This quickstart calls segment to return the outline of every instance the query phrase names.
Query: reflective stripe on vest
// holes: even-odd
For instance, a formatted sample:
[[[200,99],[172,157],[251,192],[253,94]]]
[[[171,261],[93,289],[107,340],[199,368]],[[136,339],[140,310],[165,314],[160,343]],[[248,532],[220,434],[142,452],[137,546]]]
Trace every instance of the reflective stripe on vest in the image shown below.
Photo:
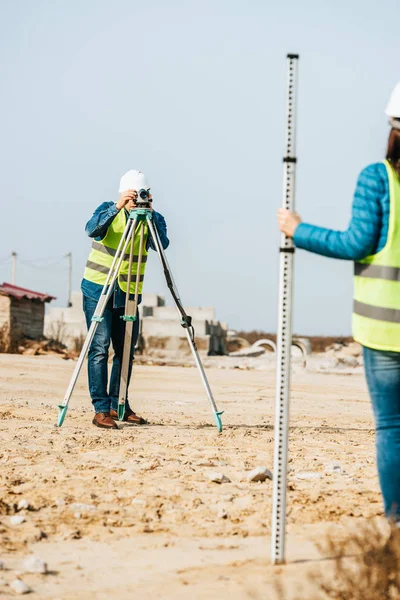
[[[363,303],[355,300],[353,304],[354,313],[358,315],[380,321],[384,321],[394,323],[400,323],[400,310],[375,306],[368,304]]]
[[[380,350],[400,352],[400,179],[387,161],[385,161],[389,182],[390,204],[390,212],[388,236],[385,247],[378,253],[359,262],[355,263],[354,278],[353,337],[364,346]]]
[[[355,276],[371,278],[376,279],[382,279],[392,281],[400,281],[400,268],[396,267],[383,266],[370,264],[355,263],[354,267],[354,272]]]
[[[114,258],[122,235],[125,229],[127,220],[124,210],[120,210],[117,214],[108,229],[105,237],[100,241],[93,241],[91,251],[86,266],[84,274],[84,279],[100,285],[104,285],[112,264]],[[137,224],[134,245],[130,291],[131,295],[135,293],[137,280],[139,280],[138,293],[142,294],[143,283],[148,253],[146,248],[148,233],[148,227],[147,222],[142,222]],[[118,276],[118,285],[125,293],[127,290],[127,285],[129,265],[130,244],[129,244],[124,255],[120,268]],[[140,239],[139,230],[142,225],[144,228],[144,244],[140,274],[138,274],[138,259]]]
[[[116,249],[104,246],[101,242],[93,241],[92,244],[92,248],[106,254],[110,254],[113,258],[116,254]],[[124,254],[124,260],[129,261],[129,256],[130,256],[129,252]],[[146,262],[147,260],[147,254],[145,255],[143,254],[142,258],[142,262]],[[138,262],[138,256],[134,254],[133,258],[133,262]]]

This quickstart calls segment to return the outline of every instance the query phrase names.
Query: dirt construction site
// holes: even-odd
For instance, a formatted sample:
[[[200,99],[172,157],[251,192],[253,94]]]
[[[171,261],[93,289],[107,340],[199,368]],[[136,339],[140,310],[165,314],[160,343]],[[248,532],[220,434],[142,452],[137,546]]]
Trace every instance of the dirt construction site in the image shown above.
[[[361,368],[323,369],[317,358],[305,369],[295,361],[290,422],[287,565],[271,566],[270,556],[272,480],[252,481],[252,470],[262,467],[273,471],[273,427],[275,372],[273,357],[260,359],[259,364],[230,366],[222,359],[215,358],[207,365],[210,382],[223,415],[224,431],[218,434],[195,367],[135,365],[130,394],[132,407],[150,423],[143,426],[120,425],[120,431],[105,431],[94,428],[85,372],[81,375],[63,428],[56,428],[57,404],[62,398],[75,363],[56,356],[27,356],[2,354],[0,358],[0,561],[0,598],[11,598],[20,592],[16,581],[22,582],[30,598],[59,600],[124,598],[200,599],[317,599],[326,597],[317,582],[320,575],[334,578],[334,559],[323,543],[325,537],[339,539],[369,520],[384,528],[376,468],[372,413]]]

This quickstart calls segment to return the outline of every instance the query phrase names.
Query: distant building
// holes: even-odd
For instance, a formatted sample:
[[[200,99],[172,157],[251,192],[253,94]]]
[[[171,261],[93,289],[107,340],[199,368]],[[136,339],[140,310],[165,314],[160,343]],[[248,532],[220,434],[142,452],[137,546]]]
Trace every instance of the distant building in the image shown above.
[[[3,283],[0,287],[0,329],[4,329],[13,337],[23,337],[33,339],[38,339],[42,337],[44,333],[45,304],[57,298],[45,293],[40,293],[7,283]]]
[[[144,351],[157,349],[169,352],[186,352],[189,348],[185,332],[181,325],[181,318],[175,306],[165,306],[164,298],[155,294],[143,294],[143,301],[141,327],[141,347]],[[192,317],[192,324],[194,328],[197,349],[212,355],[222,355],[227,354],[226,337],[228,326],[216,320],[216,312],[214,307],[185,307],[186,313]]]
[[[188,347],[185,332],[180,324],[181,320],[175,306],[166,307],[164,298],[156,294],[143,294],[141,303],[139,307],[140,319],[140,337],[138,345],[139,350],[147,351],[160,350],[173,353],[187,351]],[[79,346],[78,342],[86,336],[87,330],[86,323],[82,307],[82,293],[76,290],[71,296],[71,308],[52,307],[45,319],[45,335],[50,338],[57,339],[72,349]],[[215,320],[215,309],[211,307],[185,307],[187,314],[192,316],[196,337],[196,342],[199,349],[211,354],[226,354],[226,334],[228,326]]]
[[[51,307],[45,318],[45,334],[47,338],[59,341],[66,345],[69,349],[73,349],[77,348],[82,344],[78,343],[83,340],[87,333],[86,321],[82,307],[82,293],[79,291],[73,291],[70,300],[70,307]]]

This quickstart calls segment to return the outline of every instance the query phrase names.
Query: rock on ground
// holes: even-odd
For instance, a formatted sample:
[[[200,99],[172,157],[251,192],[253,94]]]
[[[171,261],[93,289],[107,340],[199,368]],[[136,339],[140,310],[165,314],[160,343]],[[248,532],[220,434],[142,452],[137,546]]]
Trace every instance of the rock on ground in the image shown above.
[[[19,579],[15,579],[10,585],[10,587],[17,595],[21,595],[30,593],[32,590],[29,586]]]
[[[18,511],[25,509],[27,509],[28,510],[30,506],[29,502],[25,499],[21,499],[18,503],[17,508]]]
[[[11,525],[17,526],[25,522],[26,520],[26,518],[22,515],[15,515],[10,517],[10,521]]]
[[[224,483],[229,483],[231,480],[221,472],[216,472],[212,471],[207,474],[207,475],[211,481],[219,484]]]
[[[46,562],[35,556],[31,555],[26,558],[23,563],[23,570],[28,573],[33,573],[46,574],[48,570]]]
[[[247,474],[247,479],[251,482],[263,482],[268,479],[272,480],[273,476],[271,471],[268,468],[260,466],[254,469],[248,473]]]

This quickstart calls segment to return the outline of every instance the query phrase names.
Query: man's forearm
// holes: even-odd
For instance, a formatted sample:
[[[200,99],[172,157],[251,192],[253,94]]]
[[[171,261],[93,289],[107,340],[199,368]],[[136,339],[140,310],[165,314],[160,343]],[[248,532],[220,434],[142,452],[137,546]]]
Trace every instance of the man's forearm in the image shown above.
[[[157,229],[160,238],[161,244],[164,250],[169,246],[169,240],[167,236],[167,228],[166,223],[164,218],[161,214],[154,211],[153,216],[154,223]],[[152,248],[150,249],[156,250],[155,246],[152,239],[150,234],[148,238],[147,249]]]
[[[108,228],[112,222],[119,211],[116,204],[103,203],[105,205],[101,205],[95,212],[91,218],[86,225],[85,230],[88,236],[92,238],[98,237],[103,238],[106,234]]]

